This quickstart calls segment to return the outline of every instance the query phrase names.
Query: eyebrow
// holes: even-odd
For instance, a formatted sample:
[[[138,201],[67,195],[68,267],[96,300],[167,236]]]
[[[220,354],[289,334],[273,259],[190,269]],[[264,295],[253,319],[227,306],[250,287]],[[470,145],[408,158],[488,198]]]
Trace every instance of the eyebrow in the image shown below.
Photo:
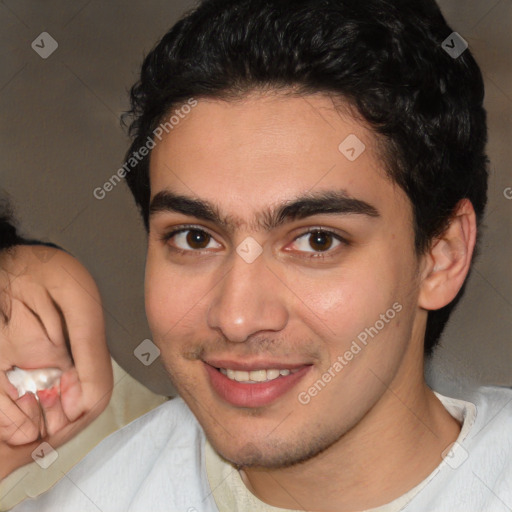
[[[289,221],[298,220],[317,215],[347,215],[352,214],[363,215],[373,218],[381,217],[379,211],[372,205],[362,200],[351,197],[343,190],[337,191],[327,191],[312,193],[307,193],[257,213],[250,227],[255,231],[270,231]],[[178,194],[167,189],[159,192],[151,199],[149,212],[151,217],[160,213],[176,212],[218,225],[230,233],[248,223],[238,217],[231,215],[222,215],[217,206],[205,200]]]

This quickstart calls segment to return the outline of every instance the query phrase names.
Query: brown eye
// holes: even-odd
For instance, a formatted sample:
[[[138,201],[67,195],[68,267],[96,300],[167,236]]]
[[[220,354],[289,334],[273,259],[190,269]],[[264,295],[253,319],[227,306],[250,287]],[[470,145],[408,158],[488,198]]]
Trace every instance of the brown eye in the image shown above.
[[[320,229],[311,229],[301,235],[294,240],[293,244],[298,252],[310,253],[310,257],[318,257],[323,253],[332,253],[335,248],[343,244],[346,244],[345,240],[338,235],[332,232]]]
[[[328,250],[332,246],[333,240],[332,234],[320,231],[309,233],[309,242],[311,247],[316,251],[320,251],[322,252]]]
[[[189,227],[190,228],[184,228],[173,231],[165,236],[164,239],[170,246],[179,250],[191,253],[198,252],[207,249],[218,249],[222,247],[213,237],[213,236],[203,230]]]
[[[210,241],[211,237],[209,234],[202,231],[196,230],[188,230],[188,233],[186,237],[186,241],[189,246],[194,249],[203,249],[207,247]]]

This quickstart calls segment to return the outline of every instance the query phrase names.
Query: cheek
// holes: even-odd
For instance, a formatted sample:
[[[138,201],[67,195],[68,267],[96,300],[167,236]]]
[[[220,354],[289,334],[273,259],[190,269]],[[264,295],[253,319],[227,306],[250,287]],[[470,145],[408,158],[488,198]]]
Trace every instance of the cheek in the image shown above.
[[[301,299],[297,304],[297,309],[293,315],[300,318],[301,323],[306,324],[322,343],[327,356],[323,364],[330,364],[348,350],[359,351],[353,343],[359,343],[364,354],[357,355],[357,360],[361,362],[383,358],[383,354],[392,359],[401,353],[410,334],[408,326],[403,323],[404,317],[413,315],[414,297],[413,266],[404,253],[400,254],[393,251],[386,252],[382,246],[379,251],[373,251],[369,254],[358,254],[338,267],[322,273],[312,273],[302,272],[298,275],[289,275],[288,280],[297,296]],[[352,369],[359,365],[351,365]]]
[[[302,304],[306,306],[305,313],[309,312],[309,317],[328,333],[328,337],[339,336],[343,338],[356,334],[360,330],[375,323],[381,313],[385,313],[399,297],[399,291],[400,287],[397,276],[387,267],[374,265],[344,266],[323,274],[302,274],[289,279],[293,285],[293,289]]]
[[[186,311],[184,298],[189,287],[184,287],[186,283],[183,282],[178,273],[170,271],[170,266],[163,261],[163,258],[150,248],[148,250],[145,275],[145,300],[146,314],[150,328],[155,338],[159,338],[168,331],[175,325],[179,318],[184,315]]]
[[[193,272],[177,265],[172,265],[161,251],[154,250],[150,247],[147,254],[145,278],[145,303],[147,320],[154,338],[161,341],[172,338],[173,342],[184,337],[191,331],[197,330],[201,324],[198,320],[202,315],[206,315],[208,301],[210,297],[209,293],[215,285],[215,281],[208,275]]]

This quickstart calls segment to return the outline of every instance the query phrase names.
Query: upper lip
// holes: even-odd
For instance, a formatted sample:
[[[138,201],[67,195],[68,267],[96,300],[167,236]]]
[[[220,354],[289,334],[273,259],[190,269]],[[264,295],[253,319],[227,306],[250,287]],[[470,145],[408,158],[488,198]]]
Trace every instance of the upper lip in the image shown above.
[[[309,365],[309,363],[292,363],[280,362],[265,360],[260,360],[251,362],[249,361],[239,361],[214,359],[204,360],[205,363],[217,368],[231,369],[237,371],[254,371],[266,369],[276,369],[280,370],[285,369],[291,369],[289,370],[300,368]]]

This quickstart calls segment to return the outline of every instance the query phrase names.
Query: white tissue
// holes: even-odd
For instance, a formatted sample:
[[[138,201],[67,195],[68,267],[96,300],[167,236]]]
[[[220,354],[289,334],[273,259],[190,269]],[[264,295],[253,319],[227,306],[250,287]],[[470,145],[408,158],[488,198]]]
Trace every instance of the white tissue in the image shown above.
[[[49,368],[28,370],[24,370],[14,366],[13,369],[6,372],[7,377],[9,380],[16,388],[20,397],[29,392],[35,393],[38,391],[51,388],[55,385],[59,385],[62,372],[59,368]]]

